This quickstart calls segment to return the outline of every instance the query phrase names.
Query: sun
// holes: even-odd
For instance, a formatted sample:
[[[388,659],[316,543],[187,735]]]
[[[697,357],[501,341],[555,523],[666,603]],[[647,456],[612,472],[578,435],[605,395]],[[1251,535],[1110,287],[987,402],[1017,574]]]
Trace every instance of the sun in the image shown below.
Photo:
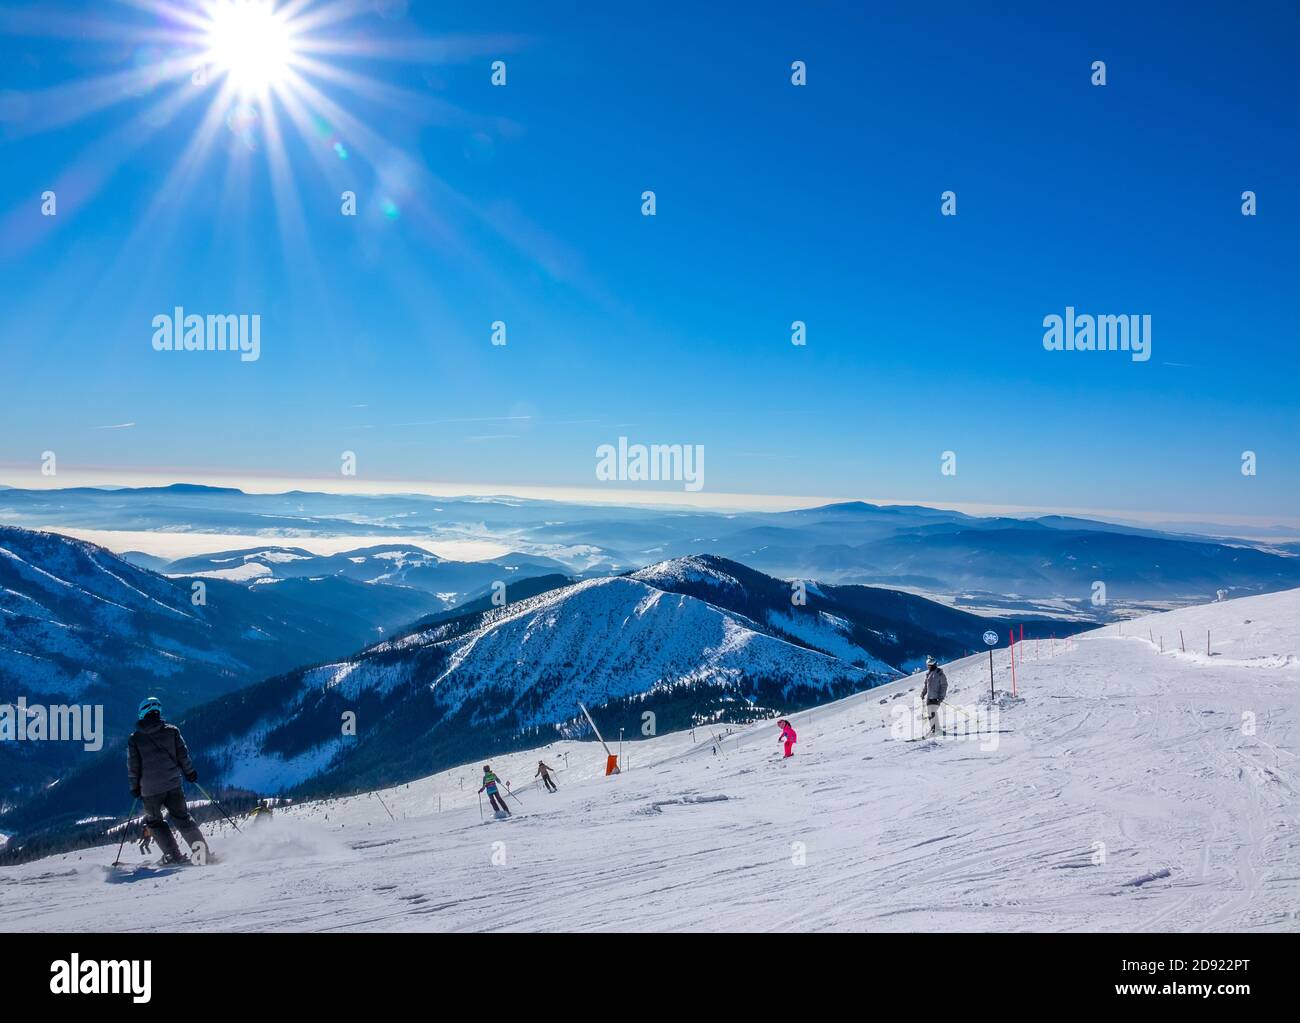
[[[283,85],[290,74],[295,59],[294,34],[290,25],[275,9],[271,0],[213,0],[208,7],[205,60],[217,75],[225,75],[230,87],[243,97],[248,98],[264,95]]]

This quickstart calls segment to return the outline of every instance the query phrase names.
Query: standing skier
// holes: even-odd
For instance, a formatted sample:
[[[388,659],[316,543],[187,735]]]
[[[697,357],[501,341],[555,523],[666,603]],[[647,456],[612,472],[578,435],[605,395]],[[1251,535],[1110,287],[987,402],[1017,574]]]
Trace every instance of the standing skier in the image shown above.
[[[552,769],[542,761],[539,760],[538,769],[535,775],[535,778],[540,776],[549,792],[554,792],[558,789],[551,777]]]
[[[935,734],[939,729],[939,708],[947,693],[948,683],[946,676],[933,656],[927,656],[927,673],[922,689],[922,698],[925,704],[929,722],[929,734]]]
[[[791,757],[794,744],[797,740],[797,736],[789,721],[785,719],[782,719],[777,722],[781,730],[781,734],[778,740],[779,743],[784,743],[784,754],[783,759]]]
[[[491,770],[489,765],[484,766],[483,784],[479,790],[479,794],[486,791],[494,811],[502,812],[508,815],[512,815],[504,797],[498,794],[498,785],[501,781]]]
[[[152,850],[152,835],[148,826],[143,826],[141,839],[139,845],[139,850],[142,855],[149,855]]]
[[[198,780],[185,743],[176,726],[163,722],[161,703],[156,697],[147,697],[139,706],[137,727],[128,740],[128,774],[132,794],[143,801],[145,826],[156,840],[163,853],[162,862],[188,861],[188,857],[180,852],[170,826],[163,818],[164,807],[189,846],[206,840],[187,809],[181,780],[192,782]]]

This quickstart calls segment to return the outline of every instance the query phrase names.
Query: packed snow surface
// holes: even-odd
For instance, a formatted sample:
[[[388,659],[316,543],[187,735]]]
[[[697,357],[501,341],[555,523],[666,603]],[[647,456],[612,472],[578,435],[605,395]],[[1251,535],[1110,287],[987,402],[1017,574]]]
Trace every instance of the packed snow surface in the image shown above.
[[[1300,930],[1300,847],[1295,786],[1300,685],[1300,590],[1154,615],[1059,642],[1026,642],[1019,651],[1016,700],[1000,693],[998,720],[980,719],[989,684],[986,654],[949,664],[954,731],[975,716],[981,734],[905,743],[918,681],[915,676],[792,717],[799,739],[793,759],[782,763],[773,722],[742,727],[726,736],[709,727],[626,743],[622,775],[603,778],[604,753],[596,743],[567,743],[488,759],[519,796],[514,820],[481,822],[477,794],[481,764],[470,764],[380,793],[280,809],[270,823],[217,830],[211,843],[222,862],[147,878],[105,871],[115,845],[0,869],[0,928],[7,930],[195,930],[981,930]],[[539,757],[558,770],[558,795],[541,792],[532,780]],[[1010,689],[1007,650],[996,651],[996,687]]]

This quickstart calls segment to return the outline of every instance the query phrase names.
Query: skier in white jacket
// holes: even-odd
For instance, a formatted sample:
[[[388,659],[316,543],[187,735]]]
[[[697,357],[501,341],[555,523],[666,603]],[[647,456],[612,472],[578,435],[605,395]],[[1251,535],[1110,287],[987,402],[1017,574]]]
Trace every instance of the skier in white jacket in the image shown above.
[[[927,672],[922,689],[922,696],[928,716],[930,729],[928,734],[935,734],[939,729],[938,713],[940,705],[946,696],[948,685],[946,676],[933,656],[927,656]]]

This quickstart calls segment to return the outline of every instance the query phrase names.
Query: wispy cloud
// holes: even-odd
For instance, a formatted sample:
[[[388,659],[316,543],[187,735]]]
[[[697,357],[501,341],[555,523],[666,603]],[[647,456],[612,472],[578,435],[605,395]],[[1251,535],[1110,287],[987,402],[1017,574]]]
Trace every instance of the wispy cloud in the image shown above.
[[[385,428],[398,428],[428,426],[480,423],[501,423],[527,421],[532,419],[532,415],[461,418],[453,418],[382,424],[367,424],[360,428],[366,429]]]
[[[126,423],[96,426],[92,428],[96,430],[114,430],[132,428],[136,426],[136,422],[124,422]]]

